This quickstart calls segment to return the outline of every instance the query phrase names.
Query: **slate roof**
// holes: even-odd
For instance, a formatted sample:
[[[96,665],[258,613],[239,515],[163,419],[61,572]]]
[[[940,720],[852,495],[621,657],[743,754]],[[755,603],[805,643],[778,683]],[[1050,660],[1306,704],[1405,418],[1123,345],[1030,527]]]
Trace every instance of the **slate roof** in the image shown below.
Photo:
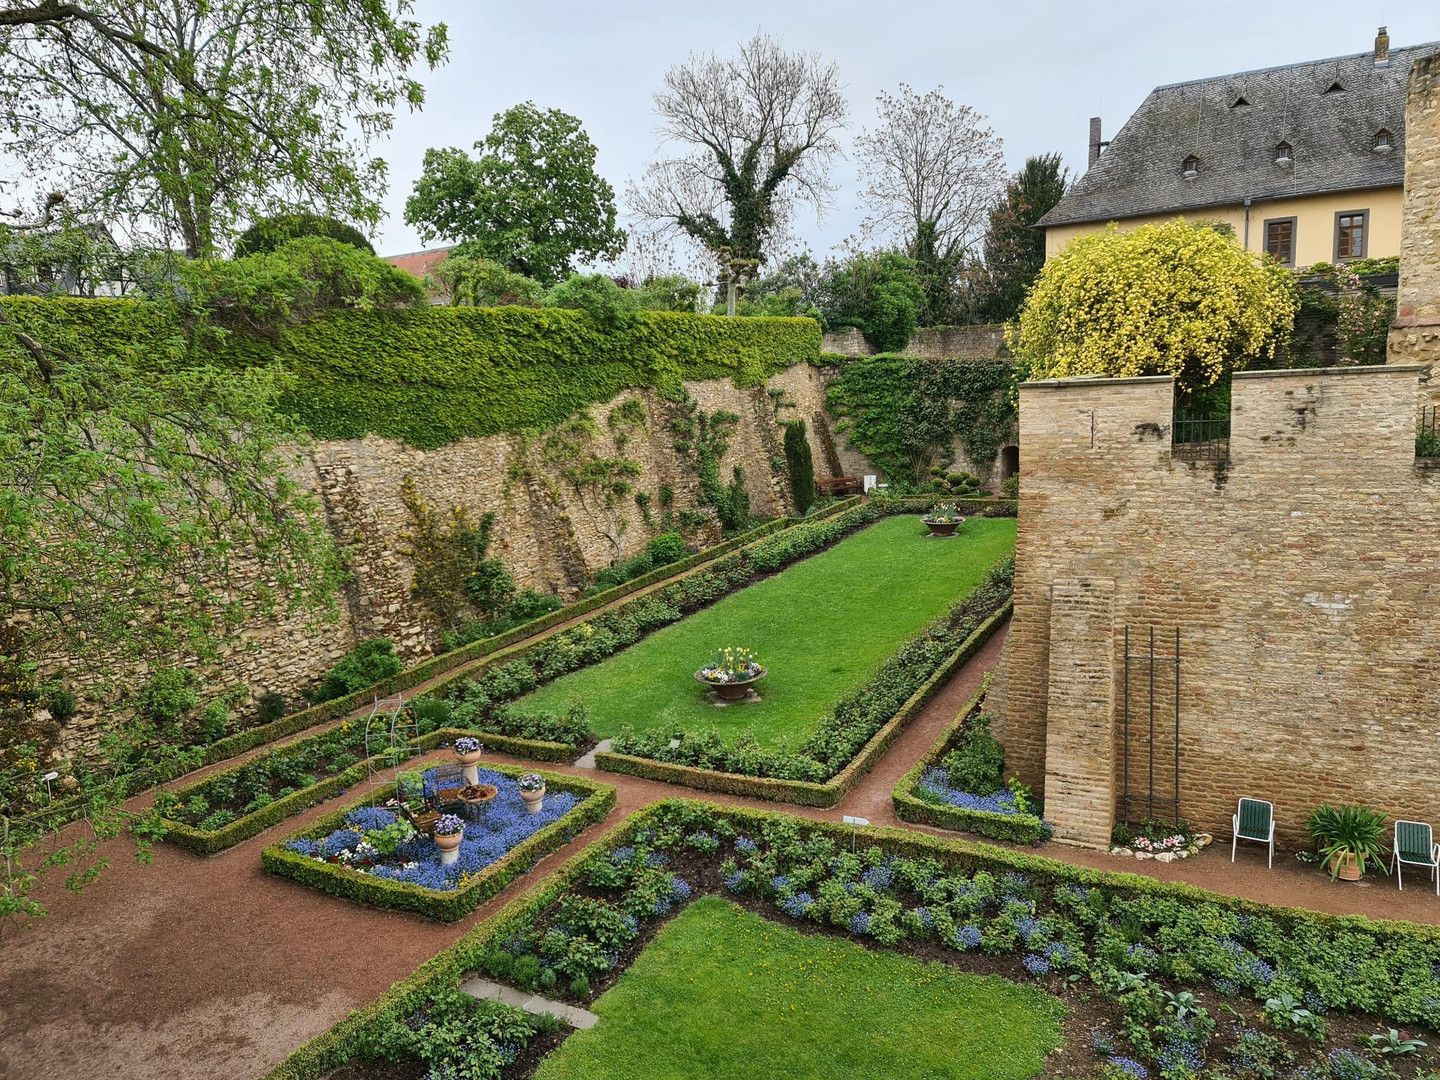
[[[1041,227],[1165,213],[1181,213],[1257,200],[1403,184],[1405,106],[1409,71],[1414,60],[1440,49],[1440,42],[1391,50],[1388,66],[1376,66],[1371,52],[1163,86],[1154,89],[1072,190],[1037,223]],[[1378,130],[1391,131],[1393,151],[1378,154],[1372,147]],[[1275,149],[1282,141],[1291,144],[1293,165],[1277,167]],[[1199,159],[1198,177],[1186,180],[1182,163],[1192,154]]]

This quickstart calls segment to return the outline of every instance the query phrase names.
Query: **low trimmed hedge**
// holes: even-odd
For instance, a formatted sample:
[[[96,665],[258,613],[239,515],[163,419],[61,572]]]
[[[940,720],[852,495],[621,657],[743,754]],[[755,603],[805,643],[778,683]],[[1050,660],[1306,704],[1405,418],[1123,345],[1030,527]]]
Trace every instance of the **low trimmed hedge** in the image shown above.
[[[968,832],[998,840],[1020,843],[1036,843],[1047,838],[1044,822],[1037,816],[1030,814],[1007,815],[932,803],[917,797],[915,790],[926,770],[936,765],[950,749],[970,717],[980,708],[990,682],[988,674],[985,681],[922,758],[896,784],[892,791],[892,799],[897,817],[908,822],[955,831]]]
[[[1313,924],[1329,933],[1357,932],[1373,935],[1380,946],[1415,942],[1440,943],[1440,927],[1397,921],[1377,921],[1358,916],[1337,916],[1303,909],[1274,906],[1207,891],[1184,883],[1162,881],[1122,871],[1100,870],[977,842],[927,835],[887,826],[853,828],[837,823],[799,819],[788,813],[673,798],[632,813],[542,881],[388,989],[373,1002],[354,1012],[289,1055],[264,1080],[314,1080],[360,1056],[370,1044],[369,1032],[379,1024],[412,1013],[434,989],[454,988],[479,968],[494,942],[501,941],[518,925],[531,922],[581,882],[591,867],[672,811],[687,810],[726,820],[742,832],[758,832],[769,822],[798,823],[801,828],[826,833],[848,849],[856,836],[892,855],[939,859],[945,864],[1001,872],[1009,869],[1029,874],[1052,885],[1069,884],[1103,889],[1129,898],[1151,898],[1158,902],[1212,903],[1234,912]]]
[[[382,768],[390,768],[385,752],[359,761],[342,771],[276,800],[215,830],[206,830],[169,818],[160,819],[166,829],[165,840],[202,855],[215,854],[252,837],[309,807],[324,801],[367,778],[372,763]],[[568,761],[575,751],[565,744],[532,740],[455,728],[441,728],[409,741],[406,747],[422,753],[460,736],[479,737],[487,750],[551,763]],[[172,793],[183,802],[193,794],[202,794],[206,785],[249,764],[248,760],[230,769],[211,774]],[[274,748],[274,752],[283,752],[328,733],[320,733]]]
[[[749,776],[603,751],[596,754],[597,769],[690,787],[702,791],[729,794],[823,808],[834,807],[873,766],[921,710],[934,698],[959,668],[991,637],[1013,610],[1013,600],[1007,600],[951,653],[841,771],[824,783]]]
[[[348,812],[371,803],[368,795],[320,818],[309,827],[284,838],[261,852],[264,870],[342,898],[371,906],[413,912],[444,922],[454,922],[508,886],[513,880],[533,869],[540,859],[566,844],[587,827],[602,820],[616,804],[615,786],[576,777],[543,772],[547,790],[582,795],[582,801],[563,817],[530,836],[455,890],[441,891],[371,875],[340,865],[321,862],[286,849],[285,843],[295,839],[321,839],[342,826]],[[520,775],[525,769],[488,763],[484,767],[512,778]]]

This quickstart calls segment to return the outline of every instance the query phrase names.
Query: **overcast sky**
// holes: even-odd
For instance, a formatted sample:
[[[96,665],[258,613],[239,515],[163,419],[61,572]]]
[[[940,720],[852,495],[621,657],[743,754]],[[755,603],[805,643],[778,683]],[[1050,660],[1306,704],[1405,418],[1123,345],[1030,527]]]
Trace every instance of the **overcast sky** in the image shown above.
[[[1177,3],[1062,0],[907,0],[858,4],[804,0],[694,4],[541,0],[502,4],[464,0],[418,0],[417,18],[449,24],[452,57],[446,67],[424,74],[428,100],[423,113],[397,115],[395,133],[378,151],[390,165],[387,216],[374,246],[384,255],[422,247],[402,212],[427,146],[469,147],[489,131],[493,114],[523,100],[578,115],[598,151],[597,167],[622,197],[627,178],[639,179],[658,142],[651,97],[668,67],[695,51],[732,54],[737,42],[759,29],[782,38],[788,48],[818,51],[838,62],[850,103],[852,132],[874,124],[876,94],[906,81],[921,94],[941,84],[949,97],[988,116],[1013,170],[1029,155],[1058,150],[1072,170],[1084,171],[1089,116],[1101,115],[1108,139],[1155,85],[1370,50],[1378,24],[1387,23],[1393,47],[1440,40],[1440,3],[1435,0],[1260,0]],[[799,239],[822,257],[860,225],[855,164],[849,159],[837,163],[835,203],[820,223],[805,210],[794,226]]]

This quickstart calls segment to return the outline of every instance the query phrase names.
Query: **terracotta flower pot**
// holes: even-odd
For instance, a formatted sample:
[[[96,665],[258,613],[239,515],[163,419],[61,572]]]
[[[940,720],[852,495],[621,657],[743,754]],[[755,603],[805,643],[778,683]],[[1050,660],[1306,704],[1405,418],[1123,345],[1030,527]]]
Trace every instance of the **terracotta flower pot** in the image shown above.
[[[546,789],[543,785],[540,789],[533,791],[520,790],[520,796],[530,814],[538,813],[542,808]]]
[[[446,835],[435,835],[434,840],[436,845],[442,852],[451,851],[458,849],[463,839],[463,832]]]
[[[1358,859],[1353,853],[1337,853],[1331,858],[1329,868],[1333,876],[1345,881],[1359,881],[1362,875]]]
[[[746,680],[721,683],[704,679],[698,671],[694,677],[704,685],[713,690],[721,700],[730,701],[737,701],[743,699],[753,685],[765,677],[769,673],[762,667],[758,674]]]
[[[462,752],[456,749],[456,755],[463,767],[462,774],[467,784],[473,785],[478,783],[478,774],[477,765],[483,754],[483,750],[477,750],[468,752]]]
[[[926,518],[922,518],[931,534],[938,537],[949,537],[954,535],[964,520],[963,518],[951,521],[937,521]]]

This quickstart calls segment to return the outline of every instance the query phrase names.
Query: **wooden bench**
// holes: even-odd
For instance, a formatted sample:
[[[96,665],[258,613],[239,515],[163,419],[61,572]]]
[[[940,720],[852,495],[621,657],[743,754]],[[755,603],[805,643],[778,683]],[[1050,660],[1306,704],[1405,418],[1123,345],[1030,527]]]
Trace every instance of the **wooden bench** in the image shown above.
[[[858,495],[863,493],[863,484],[861,478],[857,476],[841,476],[815,480],[816,493],[823,495]]]

